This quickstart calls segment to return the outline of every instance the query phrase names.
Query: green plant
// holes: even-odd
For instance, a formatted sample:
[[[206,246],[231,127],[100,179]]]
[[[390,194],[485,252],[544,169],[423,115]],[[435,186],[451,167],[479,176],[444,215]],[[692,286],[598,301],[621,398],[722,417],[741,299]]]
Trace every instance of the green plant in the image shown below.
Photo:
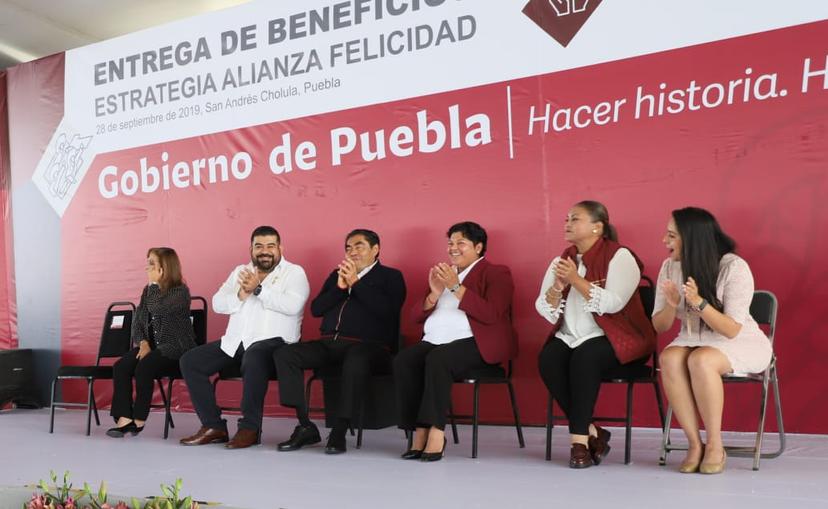
[[[191,496],[181,499],[181,490],[184,482],[179,477],[173,485],[167,485],[161,484],[161,489],[164,496],[155,498],[146,503],[143,507],[143,509],[198,509],[199,506],[197,502],[193,502]],[[132,499],[133,509],[142,509],[138,500],[134,498]]]
[[[82,490],[73,490],[72,485],[69,481],[69,471],[64,472],[62,482],[58,485],[58,477],[54,471],[50,471],[50,478],[54,486],[50,487],[43,479],[38,483],[39,493],[34,493],[30,501],[23,504],[23,509],[131,509],[125,502],[120,501],[113,505],[107,502],[107,492],[106,483],[102,481],[97,492],[93,491],[88,484],[84,483]],[[181,499],[181,493],[183,482],[179,477],[172,486],[161,484],[162,497],[153,497],[142,505],[141,501],[136,498],[131,499],[132,509],[199,509],[198,503],[192,501],[191,495]],[[82,505],[79,503],[86,498],[90,501]]]

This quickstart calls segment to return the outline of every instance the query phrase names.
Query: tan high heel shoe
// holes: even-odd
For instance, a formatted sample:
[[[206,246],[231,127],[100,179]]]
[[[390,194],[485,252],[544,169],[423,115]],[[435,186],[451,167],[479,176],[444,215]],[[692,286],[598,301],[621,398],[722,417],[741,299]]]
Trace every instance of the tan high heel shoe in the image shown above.
[[[702,444],[701,453],[698,460],[694,461],[686,460],[682,462],[678,470],[681,473],[695,473],[699,471],[700,465],[702,460],[704,456],[705,448],[704,444]]]
[[[702,463],[699,468],[700,473],[705,474],[718,474],[724,471],[727,456],[725,450],[723,449],[722,457],[720,462],[712,463]]]

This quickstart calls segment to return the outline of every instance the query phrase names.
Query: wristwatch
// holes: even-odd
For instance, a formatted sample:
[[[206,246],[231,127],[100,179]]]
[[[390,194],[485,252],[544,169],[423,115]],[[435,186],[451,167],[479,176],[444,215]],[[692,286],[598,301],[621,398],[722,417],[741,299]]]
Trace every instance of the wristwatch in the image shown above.
[[[696,308],[699,313],[703,311],[704,308],[708,305],[708,301],[705,300],[707,299],[702,299],[701,303]]]
[[[262,285],[260,284],[256,286],[252,293],[254,296],[258,296],[261,293],[262,289]]]
[[[449,287],[449,291],[452,293],[455,293],[460,287],[461,286],[460,283],[458,283],[456,284],[450,288]]]

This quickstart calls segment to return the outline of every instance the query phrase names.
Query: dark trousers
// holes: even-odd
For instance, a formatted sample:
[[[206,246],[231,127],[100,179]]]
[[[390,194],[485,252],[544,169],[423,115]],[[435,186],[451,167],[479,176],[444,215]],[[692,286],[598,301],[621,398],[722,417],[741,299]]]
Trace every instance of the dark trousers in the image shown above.
[[[122,417],[145,421],[149,415],[155,380],[174,369],[179,361],[165,357],[158,349],[152,349],[141,361],[136,358],[139,348],[134,348],[122,356],[113,366],[113,393],[110,414],[116,421]],[[133,402],[133,376],[135,381],[135,398]]]
[[[391,359],[390,352],[379,344],[342,339],[321,339],[313,341],[289,345],[275,352],[273,356],[279,376],[279,392],[281,405],[302,409],[307,413],[304,388],[304,370],[334,366],[341,366],[340,397],[336,417],[350,420],[358,416],[371,375],[388,374],[391,369]],[[329,414],[333,410],[325,409]]]
[[[576,348],[571,348],[561,339],[553,338],[546,343],[540,352],[538,360],[540,374],[550,393],[558,403],[569,421],[570,434],[587,435],[600,388],[603,376],[611,370],[617,368],[620,364],[609,341],[605,336],[588,339]]]
[[[442,345],[435,345],[424,341],[403,350],[394,358],[393,370],[397,395],[400,427],[409,430],[418,427],[436,427],[443,430],[447,421],[447,416],[450,406],[452,384],[471,369],[488,365],[481,356],[474,338],[466,338]]]
[[[221,413],[216,401],[214,389],[209,377],[232,365],[241,371],[243,383],[241,404],[242,416],[238,423],[239,428],[261,431],[264,401],[270,379],[275,378],[276,372],[273,360],[273,353],[285,344],[281,338],[271,338],[255,342],[246,351],[241,344],[233,357],[228,356],[220,347],[220,341],[211,342],[190,350],[182,356],[180,363],[181,371],[186,383],[195,409],[203,426],[218,429],[226,429],[226,421],[221,418]]]

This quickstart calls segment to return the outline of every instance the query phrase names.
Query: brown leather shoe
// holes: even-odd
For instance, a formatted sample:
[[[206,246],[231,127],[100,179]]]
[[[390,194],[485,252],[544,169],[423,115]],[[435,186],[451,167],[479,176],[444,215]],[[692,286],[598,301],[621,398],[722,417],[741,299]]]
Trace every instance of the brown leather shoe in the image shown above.
[[[572,444],[569,464],[570,468],[581,469],[593,466],[593,459],[587,446],[583,444],[577,443],[576,444]]]
[[[180,445],[190,446],[203,445],[215,443],[223,443],[228,441],[228,435],[225,430],[205,427],[202,426],[194,435],[180,439]]]
[[[239,428],[234,436],[225,446],[228,449],[238,449],[247,448],[260,443],[258,431],[244,428]]]
[[[597,437],[589,436],[588,441],[588,448],[594,464],[599,465],[603,459],[609,452],[611,449],[609,442],[611,435],[609,431],[595,424],[594,425],[597,431]]]

